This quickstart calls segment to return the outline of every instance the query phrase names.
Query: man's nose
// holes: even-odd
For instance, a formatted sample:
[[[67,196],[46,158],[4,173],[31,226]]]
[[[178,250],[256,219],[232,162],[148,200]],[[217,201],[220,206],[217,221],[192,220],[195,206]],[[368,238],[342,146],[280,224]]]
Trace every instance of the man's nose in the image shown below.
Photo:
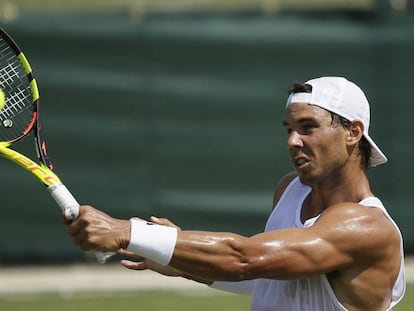
[[[289,150],[290,148],[294,148],[303,147],[303,143],[301,135],[296,131],[291,131],[289,134],[287,141],[288,146]]]

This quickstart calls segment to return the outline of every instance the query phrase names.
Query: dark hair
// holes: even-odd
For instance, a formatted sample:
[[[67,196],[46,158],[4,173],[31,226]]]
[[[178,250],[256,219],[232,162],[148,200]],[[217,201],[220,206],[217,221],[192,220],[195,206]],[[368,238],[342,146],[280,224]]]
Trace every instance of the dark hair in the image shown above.
[[[366,170],[370,167],[371,163],[371,152],[372,152],[370,144],[363,135],[358,146],[360,157],[361,155],[361,161],[360,163],[364,170]],[[289,89],[289,95],[293,93],[303,92],[310,93],[312,92],[312,85],[298,82],[294,82]],[[332,119],[332,124],[338,124],[345,128],[349,128],[351,125],[351,121],[335,113],[328,111],[331,115]]]
[[[293,82],[290,88],[289,89],[289,95],[293,93],[300,93],[298,92],[304,93],[302,92],[311,93],[312,91],[312,85],[308,84],[306,84],[299,82]]]
[[[366,136],[362,136],[358,146],[360,157],[361,155],[361,161],[360,163],[364,170],[366,170],[370,167],[371,163],[371,146],[370,144],[365,137]],[[349,120],[335,113],[331,112],[330,112],[332,119],[332,124],[338,124],[342,126],[344,128],[350,128],[352,122]]]

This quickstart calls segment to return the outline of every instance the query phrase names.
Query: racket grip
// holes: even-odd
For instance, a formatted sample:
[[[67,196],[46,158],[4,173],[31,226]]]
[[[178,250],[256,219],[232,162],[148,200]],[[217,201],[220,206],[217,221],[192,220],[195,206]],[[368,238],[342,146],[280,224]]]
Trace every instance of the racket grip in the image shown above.
[[[49,186],[48,189],[52,197],[56,202],[63,212],[66,219],[72,221],[79,217],[79,209],[80,205],[63,183],[59,183]],[[114,252],[95,252],[96,259],[99,263],[103,264],[111,257],[116,254]]]
[[[49,186],[48,189],[52,197],[56,202],[63,212],[66,219],[72,221],[78,218],[79,214],[79,209],[80,205],[77,201],[69,191],[62,183],[60,183]]]

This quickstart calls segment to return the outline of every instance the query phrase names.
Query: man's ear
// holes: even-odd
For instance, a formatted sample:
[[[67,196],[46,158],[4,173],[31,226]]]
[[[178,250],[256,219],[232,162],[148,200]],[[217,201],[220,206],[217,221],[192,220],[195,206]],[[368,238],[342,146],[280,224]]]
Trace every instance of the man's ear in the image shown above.
[[[352,121],[347,134],[346,141],[348,145],[353,145],[358,144],[361,139],[363,135],[364,130],[364,126],[362,122],[363,121],[355,120],[353,121]]]

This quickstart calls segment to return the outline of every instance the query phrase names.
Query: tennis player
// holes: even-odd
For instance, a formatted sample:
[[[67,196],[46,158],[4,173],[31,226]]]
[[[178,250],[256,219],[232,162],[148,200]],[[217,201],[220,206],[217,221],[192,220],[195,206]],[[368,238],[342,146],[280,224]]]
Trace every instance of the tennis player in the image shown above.
[[[343,310],[362,311],[391,310],[403,297],[405,290],[403,243],[401,233],[378,197],[372,193],[366,171],[370,168],[384,163],[388,160],[369,135],[370,115],[369,104],[362,90],[355,84],[342,77],[322,77],[310,80],[303,84],[293,84],[287,100],[283,124],[287,134],[287,147],[295,172],[287,175],[281,179],[274,196],[274,208],[267,222],[264,232],[250,237],[229,233],[181,230],[167,219],[152,218],[150,222],[134,218],[127,220],[115,219],[90,206],[81,206],[79,219],[69,225],[68,232],[83,250],[113,251],[144,258],[142,262],[126,259],[121,262],[126,268],[139,270],[150,269],[166,275],[184,277],[208,284],[213,287],[252,295],[251,310],[258,311],[282,310],[337,311]]]

